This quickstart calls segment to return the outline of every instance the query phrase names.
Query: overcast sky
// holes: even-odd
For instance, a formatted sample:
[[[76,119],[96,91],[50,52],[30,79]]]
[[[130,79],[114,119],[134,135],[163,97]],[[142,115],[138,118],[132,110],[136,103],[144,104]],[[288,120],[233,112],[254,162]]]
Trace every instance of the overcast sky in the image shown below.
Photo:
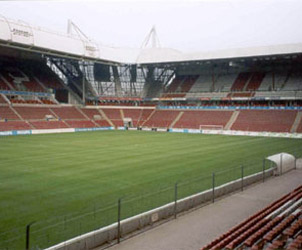
[[[67,33],[67,20],[71,19],[87,36],[104,44],[122,47],[139,47],[151,28],[155,25],[162,46],[174,48],[183,51],[201,51],[221,49],[292,43],[302,43],[302,0],[226,0],[222,1],[216,0],[184,1],[84,1],[0,1],[0,15],[17,20],[22,20],[36,26],[44,27]]]

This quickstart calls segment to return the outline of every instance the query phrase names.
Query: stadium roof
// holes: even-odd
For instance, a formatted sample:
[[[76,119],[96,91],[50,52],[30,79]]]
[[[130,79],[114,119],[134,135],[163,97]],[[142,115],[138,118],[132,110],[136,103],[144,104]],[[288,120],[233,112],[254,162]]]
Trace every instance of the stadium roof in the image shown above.
[[[91,40],[84,36],[72,34],[64,34],[33,26],[21,21],[10,20],[4,17],[0,17],[0,45],[20,49],[44,53],[78,58],[83,58],[110,63],[127,64],[151,64],[170,63],[226,59],[253,57],[272,56],[296,54],[302,53],[302,44],[292,44],[267,46],[248,48],[231,49],[203,52],[186,53],[169,48],[155,47],[129,48],[110,47]]]

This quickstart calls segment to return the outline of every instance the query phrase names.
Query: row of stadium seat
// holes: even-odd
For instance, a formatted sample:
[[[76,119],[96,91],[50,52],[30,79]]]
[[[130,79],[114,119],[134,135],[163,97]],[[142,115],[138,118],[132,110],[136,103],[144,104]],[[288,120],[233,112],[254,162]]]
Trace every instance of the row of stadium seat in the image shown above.
[[[267,92],[272,90],[273,80],[274,82],[274,90],[294,91],[301,90],[302,74],[299,72],[280,72],[273,75],[271,72],[242,72],[235,74],[237,73],[222,74],[215,77],[210,74],[208,75],[179,76],[175,77],[167,89],[162,95],[162,97],[193,97],[195,93],[201,94],[209,92],[215,93],[218,92],[222,92],[226,93],[230,92],[229,96],[237,97],[230,94],[233,92],[246,92],[263,91]],[[186,94],[188,95],[181,95],[181,93]],[[244,95],[248,97],[252,95]],[[227,94],[223,95],[227,97]]]
[[[202,250],[209,249],[238,249],[236,248],[245,249],[302,249],[302,185],[292,192],[286,195],[233,228],[224,234],[220,236],[207,245],[202,248]]]
[[[48,116],[50,120],[62,120],[67,127],[84,127],[107,126],[124,126],[124,118],[131,118],[133,126],[160,127],[167,128],[171,127],[176,128],[187,128],[200,129],[200,126],[210,126],[242,131],[290,132],[295,122],[296,124],[296,132],[302,132],[302,121],[297,120],[298,115],[298,111],[292,110],[242,110],[238,111],[226,110],[198,110],[194,111],[182,110],[165,110],[145,109],[141,108],[137,109],[117,108],[116,109],[110,108],[94,109],[71,107],[64,107],[58,106],[52,107],[30,106],[11,106],[2,104],[0,107],[0,120],[15,121],[45,121]],[[45,127],[48,123],[40,123]],[[53,129],[54,122],[49,126]],[[31,124],[35,127],[35,124]]]
[[[1,67],[0,72],[0,89],[5,90],[27,91],[34,92],[47,92],[48,89],[62,89],[64,88],[58,79],[53,74],[49,72],[49,69],[45,68],[45,65],[39,64],[39,67],[28,67],[26,63],[24,63],[20,60],[17,65],[11,62],[5,67]]]

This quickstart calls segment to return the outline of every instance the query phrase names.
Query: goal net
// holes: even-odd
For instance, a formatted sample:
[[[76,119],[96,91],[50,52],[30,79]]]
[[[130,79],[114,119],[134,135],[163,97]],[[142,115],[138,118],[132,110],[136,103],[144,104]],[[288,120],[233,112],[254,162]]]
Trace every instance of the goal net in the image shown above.
[[[199,129],[202,130],[223,130],[223,125],[199,125]]]

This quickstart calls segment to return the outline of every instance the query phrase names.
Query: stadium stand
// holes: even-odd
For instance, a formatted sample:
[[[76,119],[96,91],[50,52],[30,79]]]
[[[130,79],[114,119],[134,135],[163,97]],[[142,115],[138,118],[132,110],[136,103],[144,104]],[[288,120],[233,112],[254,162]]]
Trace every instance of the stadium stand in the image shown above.
[[[122,119],[120,109],[102,109],[102,110],[111,121],[114,125],[115,127],[124,126],[124,123]]]
[[[0,122],[0,131],[4,131],[17,130],[27,130],[32,129],[30,125],[27,123],[23,121],[9,121],[5,122]]]
[[[66,123],[70,126],[68,127],[77,128],[89,128],[96,127],[94,123],[92,121],[86,120],[81,121],[77,120],[67,120]]]
[[[231,88],[231,91],[243,91],[245,86],[247,82],[251,76],[251,73],[249,72],[242,72],[241,74],[240,72],[236,79]]]
[[[8,106],[0,106],[0,121],[1,119],[14,120],[20,120],[19,118],[13,110]]]
[[[99,110],[95,109],[82,108],[81,111],[82,109],[82,113],[83,111],[85,115],[90,119],[94,119],[94,117],[100,116],[101,118],[101,114],[97,111]]]
[[[143,125],[143,126],[150,127],[156,127],[165,128],[169,128],[172,123],[177,117],[179,113],[179,111],[158,110],[157,110],[152,114],[152,115]]]
[[[194,76],[186,76],[185,79],[181,85],[181,91],[182,93],[186,93],[190,91],[191,87],[192,88],[199,76],[197,75],[198,76],[192,75]]]
[[[105,120],[98,120],[94,122],[100,127],[110,127],[111,125]]]
[[[0,104],[7,104],[7,102],[1,94],[0,95]]]
[[[43,107],[13,107],[24,120],[39,120],[46,119],[44,118],[48,115],[50,115],[54,116],[54,115],[50,110],[49,108]]]
[[[36,68],[38,67],[33,67],[33,69],[32,73],[34,76],[34,78],[47,88],[49,89],[53,89],[57,90],[60,89],[64,89],[64,87],[53,72],[49,71],[49,69],[44,66],[46,65],[42,65],[42,67]]]
[[[31,121],[30,123],[37,129],[51,129],[64,128],[68,128],[68,126],[62,121]]]
[[[212,84],[213,86],[212,80],[212,76],[208,75],[200,75],[196,80],[195,84],[192,86],[189,92],[194,93],[206,92],[210,92],[211,90]]]
[[[289,132],[295,120],[296,114],[297,116],[297,111],[291,110],[241,110],[238,117],[234,123],[231,128],[232,130],[251,131],[256,131],[277,132]]]
[[[301,72],[292,72],[286,83],[284,87],[285,90],[290,90],[288,91],[295,90],[302,90],[302,76]]]
[[[31,78],[29,78],[29,81],[26,81],[22,82],[27,89],[28,91],[35,92],[45,92],[45,90],[35,79]]]
[[[52,107],[51,110],[52,111],[55,113],[58,118],[63,119],[73,119],[77,120],[81,119],[85,119],[85,117],[74,107]]]
[[[141,109],[141,112],[139,120],[137,126],[143,126],[146,121],[147,121],[152,114],[154,111],[155,113],[155,109]]]
[[[122,109],[124,114],[124,118],[131,118],[132,120],[133,126],[135,127],[137,126],[140,119],[141,113],[142,112],[141,109]]]
[[[0,89],[3,90],[10,90],[11,89],[4,80],[2,75],[1,74],[0,72]]]
[[[168,87],[167,91],[165,92],[171,93],[176,92],[179,86],[180,86],[184,79],[184,76],[177,76],[177,78],[176,76]]]
[[[235,73],[230,73],[228,74],[222,74],[219,76],[218,77],[216,82],[215,83],[215,89],[213,90],[217,91],[230,92],[231,90],[231,88],[237,77],[237,74]]]
[[[202,125],[220,125],[224,127],[230,119],[232,115],[233,111],[185,111],[183,115],[181,117],[176,123],[173,127],[176,128],[190,128],[199,129],[201,124]]]
[[[302,133],[302,120],[300,120],[299,124],[296,131],[298,133]]]
[[[269,249],[301,249],[302,245],[302,222],[301,218],[302,212],[302,185],[296,189],[244,221],[202,248],[202,250],[209,249]]]
[[[265,76],[265,73],[261,72],[254,72],[250,80],[247,85],[246,90],[247,91],[256,91],[260,86]]]

